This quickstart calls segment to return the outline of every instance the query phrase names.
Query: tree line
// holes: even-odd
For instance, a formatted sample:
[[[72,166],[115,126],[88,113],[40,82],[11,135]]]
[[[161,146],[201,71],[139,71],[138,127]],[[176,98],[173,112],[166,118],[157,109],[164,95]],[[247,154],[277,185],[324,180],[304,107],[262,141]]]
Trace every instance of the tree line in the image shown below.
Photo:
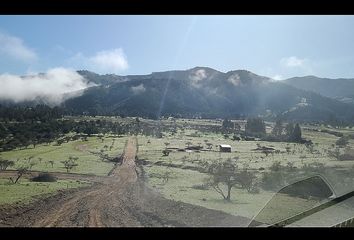
[[[256,118],[248,118],[245,126],[245,130],[241,132],[241,126],[237,123],[233,122],[228,119],[224,119],[222,123],[222,133],[227,134],[234,134],[233,137],[234,140],[239,140],[242,138],[246,140],[254,140],[254,138],[259,138],[265,141],[279,141],[288,142],[305,143],[309,142],[302,138],[302,132],[299,123],[283,123],[281,119],[277,119],[271,132],[272,133],[267,133],[266,128],[266,124],[262,118],[254,117]],[[240,137],[236,136],[239,135]]]

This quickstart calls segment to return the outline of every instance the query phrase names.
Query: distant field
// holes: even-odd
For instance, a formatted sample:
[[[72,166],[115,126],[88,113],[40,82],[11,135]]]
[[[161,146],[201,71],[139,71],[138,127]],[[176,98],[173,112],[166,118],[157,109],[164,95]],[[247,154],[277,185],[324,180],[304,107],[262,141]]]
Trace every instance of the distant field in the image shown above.
[[[48,195],[56,193],[59,189],[75,188],[89,186],[91,183],[83,181],[65,180],[59,180],[56,182],[32,182],[26,179],[22,179],[16,184],[11,184],[8,179],[0,179],[0,205],[5,204],[13,204],[18,203],[25,204],[35,200],[40,197],[48,196]]]
[[[111,157],[119,156],[123,151],[127,135],[120,138],[114,137],[116,138],[107,137],[103,138],[103,142],[95,136],[86,138],[88,141],[77,140],[64,143],[60,146],[55,146],[53,142],[49,145],[43,145],[45,144],[38,145],[34,148],[22,149],[18,149],[7,152],[0,153],[0,156],[5,159],[14,161],[16,165],[12,169],[22,165],[27,165],[31,162],[35,163],[31,170],[53,172],[67,172],[61,161],[66,160],[71,156],[78,157],[77,163],[79,165],[69,172],[75,173],[99,175],[107,175],[112,168],[114,164],[113,162],[103,161],[97,156],[89,152],[90,151],[98,152],[106,146],[111,146],[113,138],[115,141],[111,150],[105,149],[104,153],[106,153]],[[54,162],[52,167],[50,161]],[[29,157],[34,157],[30,160],[28,160]]]

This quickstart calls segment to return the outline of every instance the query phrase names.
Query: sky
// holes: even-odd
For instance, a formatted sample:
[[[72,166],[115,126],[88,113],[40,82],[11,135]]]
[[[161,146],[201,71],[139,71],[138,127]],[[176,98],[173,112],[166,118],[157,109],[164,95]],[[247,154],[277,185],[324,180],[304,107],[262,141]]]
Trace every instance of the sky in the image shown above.
[[[278,80],[298,76],[313,75],[332,78],[354,78],[354,16],[0,16],[0,80],[6,76],[9,87],[15,77],[43,72],[47,74],[84,69],[103,74],[112,73],[120,75],[139,74],[147,74],[160,71],[189,69],[198,66],[210,67],[225,72],[233,70],[243,69]]]

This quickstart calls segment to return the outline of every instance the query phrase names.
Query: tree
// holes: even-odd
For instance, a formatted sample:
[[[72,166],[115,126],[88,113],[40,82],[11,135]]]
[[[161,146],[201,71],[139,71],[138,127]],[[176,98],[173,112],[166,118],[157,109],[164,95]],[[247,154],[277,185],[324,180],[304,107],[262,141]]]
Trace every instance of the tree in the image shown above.
[[[166,149],[162,151],[162,152],[164,156],[168,156],[170,152],[171,151]]]
[[[291,150],[291,148],[288,144],[285,148],[287,153],[290,154]]]
[[[52,168],[53,168],[54,162],[55,161],[50,160],[49,163],[50,163]]]
[[[292,123],[288,123],[285,129],[287,137],[290,138],[291,138],[292,135],[294,130],[294,125]]]
[[[222,125],[222,132],[225,133],[231,133],[234,127],[234,124],[230,121],[232,120],[228,120],[227,118],[223,120]]]
[[[241,130],[241,126],[237,123],[235,121],[234,125],[234,129],[236,133],[239,133]]]
[[[298,123],[295,126],[291,136],[291,140],[294,142],[301,142],[302,140],[302,136],[301,129]]]
[[[63,163],[64,167],[67,171],[68,173],[70,169],[71,170],[74,167],[79,165],[76,163],[76,159],[70,156],[68,160],[62,161],[61,162]]]
[[[14,184],[16,184],[23,175],[28,171],[28,167],[26,166],[22,166],[16,169],[17,171],[17,176],[15,180],[11,177],[10,178],[11,182]]]
[[[339,160],[341,155],[340,149],[337,147],[333,150],[334,151],[328,150],[328,156],[337,159],[335,160]]]
[[[0,171],[6,170],[8,167],[14,166],[15,163],[13,161],[7,160],[0,158]]]
[[[266,130],[264,121],[260,118],[250,118],[246,120],[248,121],[247,122],[245,127],[245,131],[247,134],[256,135],[264,135],[266,134]]]
[[[30,162],[29,167],[30,171],[33,167],[34,166],[37,164],[34,162]]]
[[[210,151],[212,148],[213,144],[208,142],[205,144],[207,145],[207,149]]]
[[[277,119],[276,121],[273,129],[272,132],[273,135],[278,137],[282,135],[283,129],[282,123],[281,119]]]
[[[231,191],[234,186],[238,183],[237,175],[236,173],[237,165],[230,160],[232,159],[227,159],[226,161],[222,161],[211,163],[213,164],[206,163],[202,164],[206,167],[206,171],[209,175],[208,184],[209,185],[218,193],[222,196],[224,200],[230,201],[231,199]],[[226,185],[226,194],[224,191],[222,185]]]
[[[237,176],[238,182],[241,186],[241,187],[245,189],[249,192],[253,192],[251,191],[255,189],[255,182],[256,178],[257,178],[255,174],[251,172],[246,169],[245,169],[240,172],[239,172]]]
[[[347,137],[341,137],[334,143],[339,147],[345,147],[347,146],[349,142]]]

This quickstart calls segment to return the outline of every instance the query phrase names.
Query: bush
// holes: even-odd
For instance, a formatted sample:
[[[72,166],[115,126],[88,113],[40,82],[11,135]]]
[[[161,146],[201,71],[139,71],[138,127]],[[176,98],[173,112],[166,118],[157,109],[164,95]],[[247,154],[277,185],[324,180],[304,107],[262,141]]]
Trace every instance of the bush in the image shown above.
[[[55,177],[52,175],[48,173],[40,173],[38,176],[31,178],[31,181],[36,182],[55,182],[57,181],[56,177]]]
[[[349,142],[347,137],[340,137],[336,142],[335,144],[340,147],[345,147]]]
[[[273,162],[273,164],[268,168],[272,171],[279,171],[281,168],[282,167],[280,161],[277,161]]]
[[[164,157],[165,156],[169,156],[169,153],[172,151],[168,150],[164,150],[162,152]]]

